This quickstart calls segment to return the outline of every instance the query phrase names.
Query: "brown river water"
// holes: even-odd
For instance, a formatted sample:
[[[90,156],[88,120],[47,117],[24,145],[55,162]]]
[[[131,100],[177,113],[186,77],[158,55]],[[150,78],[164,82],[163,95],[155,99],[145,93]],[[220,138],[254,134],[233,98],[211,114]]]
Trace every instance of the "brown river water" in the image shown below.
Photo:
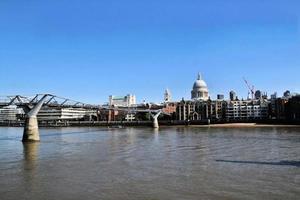
[[[41,142],[35,143],[21,144],[23,128],[12,128],[0,127],[0,200],[15,199],[41,200],[54,199],[87,200],[91,199],[110,200],[157,200],[240,199],[284,199],[300,199],[300,128],[210,128],[188,127],[162,127],[158,130],[147,128],[40,128]]]

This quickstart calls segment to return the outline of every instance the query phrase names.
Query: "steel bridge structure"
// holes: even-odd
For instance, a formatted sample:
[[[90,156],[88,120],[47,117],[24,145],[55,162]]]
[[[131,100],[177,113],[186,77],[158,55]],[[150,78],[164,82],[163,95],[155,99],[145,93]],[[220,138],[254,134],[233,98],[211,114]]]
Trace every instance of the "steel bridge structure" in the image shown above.
[[[28,107],[29,109],[33,107],[45,96],[46,96],[44,100],[43,106],[53,107],[60,108],[79,108],[94,109],[98,109],[100,105],[96,105],[88,104],[70,99],[68,98],[60,97],[56,95],[50,94],[35,94],[37,95],[30,96],[16,95],[0,96],[0,108],[3,107],[7,106],[14,105],[24,108]]]
[[[8,96],[0,96],[0,108],[13,105],[23,108],[24,112],[26,113],[25,118],[25,122],[22,142],[35,142],[40,140],[39,133],[37,115],[41,108],[44,106],[55,108],[81,108],[93,110],[97,110],[101,108],[99,105],[86,104],[81,102],[72,100],[67,98],[60,97],[52,94],[37,94],[33,96],[12,95]],[[122,108],[105,108],[107,109],[127,111],[129,113],[148,112],[152,116],[153,122],[153,128],[159,128],[158,119],[159,115],[163,113],[162,109],[154,110],[149,109],[127,108],[128,109]]]

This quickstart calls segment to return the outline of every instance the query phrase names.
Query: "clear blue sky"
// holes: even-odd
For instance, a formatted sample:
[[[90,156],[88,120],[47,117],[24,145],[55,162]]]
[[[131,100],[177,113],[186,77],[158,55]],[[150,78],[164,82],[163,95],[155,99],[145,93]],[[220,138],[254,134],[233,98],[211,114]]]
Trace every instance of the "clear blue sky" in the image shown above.
[[[280,94],[286,89],[300,93],[300,0],[294,0],[190,0],[84,0],[80,1],[72,0],[35,0],[0,0],[0,95],[17,94],[32,95],[36,93],[51,93],[89,103],[106,103],[110,94],[118,95],[135,94],[140,102],[144,100],[157,102],[162,101],[164,89],[168,87],[171,91],[175,100],[179,100],[183,97],[190,98],[190,92],[198,71],[202,72],[213,98],[219,93],[228,94],[229,90],[235,90],[239,96],[247,97],[247,89],[242,79],[243,75],[257,88],[271,93],[277,90]]]

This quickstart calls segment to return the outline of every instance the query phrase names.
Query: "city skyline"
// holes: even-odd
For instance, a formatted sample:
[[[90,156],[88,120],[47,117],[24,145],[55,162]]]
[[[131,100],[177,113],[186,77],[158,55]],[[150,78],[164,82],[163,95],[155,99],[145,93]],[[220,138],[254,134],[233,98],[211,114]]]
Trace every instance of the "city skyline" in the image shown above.
[[[0,186],[0,200],[23,199],[37,200],[46,199],[99,199],[103,200],[168,199],[174,200],[189,199],[300,199],[300,0],[41,0],[0,0],[0,167],[1,171]]]
[[[47,1],[40,2],[2,1],[0,5],[0,95],[21,94],[51,93],[89,103],[97,104],[107,102],[109,95],[118,95],[135,94],[138,102],[144,101],[159,102],[163,101],[163,94],[166,88],[170,89],[173,100],[190,99],[190,93],[198,72],[201,72],[208,86],[211,97],[215,99],[217,94],[224,94],[227,99],[230,90],[234,90],[240,98],[246,98],[248,90],[243,80],[243,76],[259,90],[271,93],[277,92],[280,97],[285,90],[300,92],[299,68],[300,64],[299,51],[300,53],[299,14],[298,9],[300,5],[299,1],[292,1],[288,4],[283,1],[254,1],[250,3],[235,1],[214,1],[210,3],[202,1],[193,1],[186,3],[179,1],[150,2],[131,1],[127,4],[121,1],[106,2],[92,1],[87,2],[75,1],[71,4],[66,1],[59,2]]]

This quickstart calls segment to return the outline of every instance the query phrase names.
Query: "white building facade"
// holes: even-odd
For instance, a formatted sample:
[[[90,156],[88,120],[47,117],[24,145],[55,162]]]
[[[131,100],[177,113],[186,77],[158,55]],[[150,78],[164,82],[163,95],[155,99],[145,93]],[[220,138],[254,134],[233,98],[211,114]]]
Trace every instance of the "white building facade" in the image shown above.
[[[0,108],[0,121],[16,121],[18,120],[17,116],[20,115],[24,115],[24,112],[22,108],[18,108],[18,107],[14,105],[9,105],[11,106],[5,106],[7,107]]]
[[[116,96],[110,95],[109,98],[109,106],[124,107],[130,107],[136,104],[136,99],[135,95],[127,94],[129,95],[123,96]]]
[[[81,108],[49,108],[45,107],[40,110],[37,116],[38,120],[43,121],[50,121],[69,120],[76,120],[83,119],[85,116],[96,115],[96,111],[91,111]]]

